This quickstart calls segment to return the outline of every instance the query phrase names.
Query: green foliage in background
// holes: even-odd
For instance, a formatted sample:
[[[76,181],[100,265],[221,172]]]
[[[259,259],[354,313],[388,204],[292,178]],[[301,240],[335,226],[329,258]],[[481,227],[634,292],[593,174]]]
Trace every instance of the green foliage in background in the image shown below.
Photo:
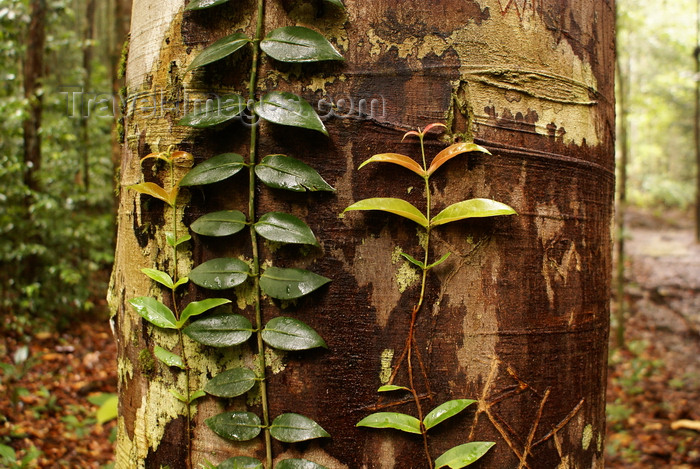
[[[622,76],[617,79],[628,79],[630,161],[628,167],[628,199],[632,204],[652,208],[674,207],[685,209],[693,202],[695,189],[695,148],[693,132],[694,114],[695,60],[693,56],[696,40],[696,2],[688,0],[673,2],[662,0],[639,2],[635,0],[619,0],[617,4],[619,15],[617,40]]]
[[[90,298],[102,298],[106,285],[105,275],[113,257],[113,169],[111,159],[111,117],[88,117],[88,141],[80,136],[80,107],[76,107],[74,117],[70,117],[72,93],[79,90],[84,78],[82,66],[83,49],[80,22],[73,8],[74,3],[64,0],[48,1],[45,77],[42,81],[43,115],[41,131],[42,143],[42,165],[39,175],[41,191],[32,193],[23,183],[24,162],[22,125],[27,105],[23,92],[21,64],[25,53],[25,37],[29,21],[28,0],[9,0],[0,4],[0,131],[0,309],[6,327],[11,317],[14,328],[26,328],[38,319],[49,319],[53,323],[76,313],[91,311],[95,306]],[[112,87],[105,61],[96,49],[90,89],[108,92]],[[87,143],[90,165],[90,190],[81,185],[81,152]]]

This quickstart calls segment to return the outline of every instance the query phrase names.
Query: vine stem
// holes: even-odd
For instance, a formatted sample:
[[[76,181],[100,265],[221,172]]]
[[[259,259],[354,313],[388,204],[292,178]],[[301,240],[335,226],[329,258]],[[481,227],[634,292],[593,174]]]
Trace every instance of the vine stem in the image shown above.
[[[263,320],[261,305],[260,274],[260,262],[257,235],[254,225],[256,219],[255,198],[256,187],[255,182],[255,168],[257,157],[258,120],[254,120],[251,127],[249,157],[249,187],[248,210],[249,228],[253,260],[252,264],[252,274],[254,285],[254,295],[255,323],[258,355],[257,362],[263,420],[263,430],[265,443],[266,467],[271,469],[273,462],[271,437],[269,428],[270,422],[269,402],[267,393],[265,349],[262,337]],[[262,38],[264,18],[264,0],[257,0],[257,14],[255,38],[253,42],[253,53],[249,86],[248,103],[254,103],[257,84],[257,78],[260,50],[259,44]]]
[[[185,374],[186,424],[187,454],[186,464],[188,469],[193,469],[192,452],[191,420],[192,421],[190,397],[190,369],[189,369],[182,330],[178,328],[178,340]],[[177,203],[177,195],[173,203],[173,222],[172,226],[173,232],[173,266],[172,270],[173,276],[173,283],[177,283],[179,275],[178,263],[177,246],[178,235],[177,230],[178,218]],[[180,314],[178,309],[175,288],[171,288],[171,293],[174,315],[179,320]],[[170,157],[170,188],[174,191],[176,186],[175,184],[174,163]]]

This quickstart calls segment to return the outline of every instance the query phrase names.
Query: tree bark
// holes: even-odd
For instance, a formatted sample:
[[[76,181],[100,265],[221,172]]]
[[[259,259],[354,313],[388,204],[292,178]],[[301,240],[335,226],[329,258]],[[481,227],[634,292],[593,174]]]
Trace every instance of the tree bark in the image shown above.
[[[23,122],[24,142],[24,160],[25,164],[24,183],[31,191],[39,191],[39,183],[37,175],[41,165],[41,137],[40,132],[42,112],[42,99],[40,91],[44,68],[44,49],[45,39],[46,5],[45,0],[32,0],[30,4],[31,18],[27,32],[27,46],[23,68],[24,90],[24,96],[28,103],[27,116]]]
[[[411,309],[419,292],[418,276],[396,252],[419,255],[419,234],[412,222],[375,212],[338,216],[349,204],[366,197],[402,197],[421,207],[422,191],[410,172],[357,166],[376,153],[397,152],[421,158],[417,145],[400,139],[405,131],[444,121],[452,133],[487,147],[493,155],[456,158],[431,180],[435,210],[466,198],[485,197],[508,203],[519,215],[457,223],[435,233],[431,259],[452,251],[452,257],[429,273],[426,307],[418,314],[416,335],[431,389],[420,383],[426,410],[449,399],[479,398],[478,405],[440,426],[429,438],[433,459],[452,446],[476,440],[497,443],[473,468],[603,468],[604,412],[611,267],[610,228],[614,187],[614,6],[612,1],[406,0],[399,9],[391,0],[346,1],[346,16],[325,3],[267,1],[265,31],[289,24],[307,25],[329,36],[345,56],[345,63],[302,68],[263,61],[261,87],[298,92],[328,114],[331,100],[336,108],[325,121],[331,138],[292,128],[262,124],[258,154],[285,153],[314,166],[338,191],[332,196],[291,196],[261,189],[258,197],[260,213],[281,208],[302,217],[320,238],[321,247],[299,262],[298,252],[261,246],[263,257],[283,266],[308,268],[334,280],[327,289],[293,307],[327,340],[329,351],[283,355],[268,374],[272,413],[297,412],[315,418],[332,436],[331,440],[298,445],[274,444],[274,457],[304,457],[331,468],[425,468],[421,438],[394,432],[354,427],[360,419],[379,409],[415,414],[414,405],[375,393],[405,343]],[[115,313],[119,358],[120,407],[117,468],[183,467],[187,436],[181,406],[167,391],[175,374],[150,358],[153,345],[174,339],[146,325],[126,302],[133,297],[154,294],[139,269],[168,263],[161,229],[170,213],[126,187],[157,176],[139,158],[172,145],[194,154],[197,162],[226,151],[247,152],[248,129],[238,122],[219,130],[195,131],[175,125],[185,104],[209,91],[244,93],[248,56],[223,61],[193,74],[183,72],[199,50],[228,33],[252,29],[252,2],[231,2],[202,12],[184,12],[178,2],[135,0],[127,74],[129,105],[122,162],[118,242],[110,298]],[[206,397],[198,404],[193,430],[194,463],[218,462],[237,454],[260,455],[261,442],[230,444],[213,434],[202,421],[218,412],[217,402]],[[243,206],[236,187],[223,185],[192,192],[182,229],[204,212]],[[201,355],[190,363],[193,388],[251,354],[245,349]],[[213,257],[247,255],[237,243],[194,240],[186,268]],[[436,138],[426,141],[429,158],[447,145]],[[267,318],[282,314],[275,304],[265,302],[263,312]],[[187,299],[203,299],[208,292],[191,287]],[[257,408],[240,398],[233,406]],[[192,355],[203,350],[188,344]],[[250,313],[241,299],[242,314]]]

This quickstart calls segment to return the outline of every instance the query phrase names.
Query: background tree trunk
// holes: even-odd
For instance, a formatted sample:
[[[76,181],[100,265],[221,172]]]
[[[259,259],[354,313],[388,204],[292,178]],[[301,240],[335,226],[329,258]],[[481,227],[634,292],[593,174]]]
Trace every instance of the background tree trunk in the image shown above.
[[[375,393],[382,375],[401,351],[420,282],[409,266],[391,255],[400,250],[416,256],[419,242],[414,224],[383,214],[337,216],[349,204],[365,197],[386,196],[407,198],[420,207],[423,196],[408,172],[356,166],[375,153],[395,151],[419,157],[417,144],[400,140],[405,131],[437,121],[447,122],[450,130],[489,148],[494,156],[454,159],[432,180],[435,209],[471,197],[490,197],[515,207],[519,216],[451,225],[435,235],[432,258],[451,250],[452,257],[430,273],[426,305],[418,319],[417,334],[433,394],[424,396],[427,408],[452,398],[480,398],[479,406],[437,428],[430,441],[434,458],[452,446],[474,440],[498,443],[475,467],[496,468],[602,467],[611,260],[610,226],[614,188],[614,4],[609,1],[442,0],[437,2],[376,0],[371,2],[346,0],[347,17],[323,2],[325,12],[308,2],[267,1],[265,31],[288,24],[308,25],[330,36],[347,59],[340,65],[316,65],[301,71],[295,66],[264,66],[260,76],[265,87],[296,91],[314,103],[322,99],[335,103],[334,117],[326,120],[330,138],[295,129],[262,125],[259,154],[284,153],[314,165],[337,190],[335,195],[306,197],[260,191],[260,212],[282,208],[303,217],[320,238],[321,246],[300,263],[289,251],[262,250],[277,265],[307,267],[334,280],[325,291],[297,305],[303,320],[309,319],[328,343],[328,352],[283,355],[269,375],[273,413],[296,412],[315,417],[333,439],[294,447],[276,444],[275,455],[306,457],[330,468],[423,468],[422,445],[414,436],[353,427],[355,423],[378,407],[414,414],[411,403],[395,404]],[[252,2],[231,2],[207,11],[185,14],[177,1],[135,0],[127,74],[129,109],[122,162],[118,244],[110,300],[116,314],[121,399],[116,467],[183,467],[186,438],[179,403],[167,392],[174,375],[150,357],[153,344],[173,339],[147,326],[125,301],[151,292],[139,269],[168,262],[162,240],[163,208],[158,203],[147,203],[126,187],[142,180],[141,156],[173,146],[193,153],[198,161],[225,151],[246,152],[248,129],[239,124],[204,132],[176,126],[183,104],[203,95],[198,90],[243,92],[247,57],[220,62],[192,75],[183,72],[198,50],[224,35],[251,26]],[[215,401],[204,398],[198,406],[194,431],[195,463],[220,461],[234,454],[259,454],[261,444],[231,445],[213,434],[202,421],[218,411]],[[203,194],[194,191],[182,223],[187,225],[204,211],[238,207],[243,203],[222,186]],[[193,360],[194,387],[247,354],[243,350]],[[215,256],[242,254],[235,244],[194,241],[191,256],[194,265]],[[426,142],[429,158],[446,144],[435,139]],[[199,299],[207,293],[192,287],[187,298]],[[265,315],[279,315],[275,305],[264,304]],[[154,176],[146,166],[143,171],[150,181]]]
[[[25,186],[34,191],[39,190],[39,183],[37,175],[41,165],[41,138],[40,133],[42,110],[42,100],[40,90],[44,69],[44,53],[46,18],[46,0],[32,0],[30,4],[31,18],[27,32],[26,51],[23,69],[24,96],[28,103],[27,116],[23,122],[24,138],[24,161],[26,166],[24,176]]]

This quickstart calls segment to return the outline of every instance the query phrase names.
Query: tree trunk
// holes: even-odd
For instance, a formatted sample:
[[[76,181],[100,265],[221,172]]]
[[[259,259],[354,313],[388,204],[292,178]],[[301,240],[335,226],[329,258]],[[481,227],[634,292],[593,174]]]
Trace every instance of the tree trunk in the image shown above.
[[[23,69],[24,87],[24,96],[28,103],[27,116],[23,122],[24,140],[24,160],[25,164],[24,181],[26,186],[31,190],[35,191],[39,190],[39,183],[37,175],[41,165],[41,139],[40,132],[42,112],[42,100],[40,90],[44,67],[44,54],[46,11],[46,0],[32,0],[30,4],[31,18],[27,32],[27,46]]]
[[[494,156],[464,156],[449,162],[431,181],[434,210],[471,197],[491,198],[513,206],[519,215],[450,224],[431,240],[431,259],[452,251],[449,259],[428,273],[426,304],[416,318],[416,340],[428,378],[417,383],[425,410],[450,399],[473,398],[480,402],[435,429],[428,441],[433,459],[451,447],[474,440],[497,443],[473,468],[603,468],[604,412],[611,267],[610,228],[614,187],[614,4],[608,1],[439,0],[434,2],[375,0],[371,2],[346,0],[346,15],[325,2],[266,1],[265,31],[295,23],[322,31],[342,51],[346,62],[298,67],[263,60],[257,97],[267,89],[293,90],[330,115],[325,122],[331,137],[289,127],[261,124],[258,155],[285,153],[315,167],[338,190],[334,195],[292,196],[259,188],[258,211],[284,210],[300,215],[318,236],[321,246],[299,262],[298,252],[261,245],[262,257],[288,267],[305,267],[334,280],[322,293],[291,307],[327,341],[329,351],[282,354],[267,372],[271,414],[294,412],[313,417],[332,437],[301,445],[273,443],[274,458],[303,457],[330,468],[428,468],[420,438],[399,432],[354,427],[371,412],[387,410],[416,414],[413,401],[375,392],[399,359],[407,337],[411,308],[420,293],[419,274],[397,253],[420,254],[420,229],[407,220],[378,212],[339,214],[351,203],[367,197],[401,197],[420,207],[425,195],[409,171],[357,166],[375,153],[397,152],[421,159],[416,143],[400,140],[405,131],[444,121],[452,134],[487,147]],[[175,339],[145,323],[127,302],[134,297],[156,294],[139,269],[169,263],[161,232],[172,222],[172,212],[127,188],[143,180],[158,180],[149,163],[141,168],[140,157],[172,146],[193,153],[197,163],[222,152],[247,153],[249,128],[239,122],[214,130],[196,131],[176,125],[185,104],[210,92],[245,94],[249,54],[210,65],[203,72],[183,72],[202,47],[241,28],[253,37],[253,2],[231,2],[199,12],[184,12],[179,2],[135,0],[127,72],[129,106],[122,160],[118,242],[110,298],[115,313],[119,358],[120,409],[117,468],[187,468],[188,431],[182,405],[167,391],[180,375],[152,358],[152,347]],[[193,465],[245,454],[261,457],[263,441],[233,445],[212,433],[203,420],[221,411],[217,400],[207,397],[199,401],[192,426]],[[247,348],[215,353],[187,342],[192,390],[199,389],[215,373],[251,356]],[[202,213],[243,206],[235,186],[223,184],[193,192],[181,220],[182,230]],[[235,241],[216,242],[195,237],[182,270],[213,257],[249,255]],[[428,159],[447,145],[440,139],[426,139]],[[258,411],[255,400],[237,399],[230,406]],[[264,317],[280,316],[279,305],[263,302]],[[210,292],[190,286],[186,298],[204,299]],[[251,314],[245,299],[230,295],[244,314]]]

